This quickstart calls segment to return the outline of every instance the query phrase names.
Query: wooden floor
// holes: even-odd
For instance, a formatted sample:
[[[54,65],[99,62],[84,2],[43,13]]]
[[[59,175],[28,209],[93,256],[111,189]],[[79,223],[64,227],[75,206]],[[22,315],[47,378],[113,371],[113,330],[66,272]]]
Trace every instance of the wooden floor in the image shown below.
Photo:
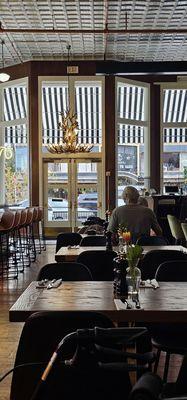
[[[35,279],[41,267],[42,266],[49,262],[54,262],[55,246],[56,245],[51,243],[47,245],[47,250],[42,252],[42,254],[37,256],[37,260],[31,267],[27,268],[23,274],[20,273],[18,280],[9,279],[9,280],[0,278],[0,349],[0,376],[1,376],[14,365],[14,360],[19,339],[19,338],[23,325],[22,323],[17,323],[9,322],[8,313],[9,309],[30,282]],[[0,400],[9,400],[9,396],[11,379],[11,375],[4,380],[4,381],[0,383]],[[181,359],[179,356],[172,356],[171,367],[169,373],[169,380],[173,382],[176,378]],[[159,374],[162,376],[164,361],[164,357],[162,357],[159,369]]]

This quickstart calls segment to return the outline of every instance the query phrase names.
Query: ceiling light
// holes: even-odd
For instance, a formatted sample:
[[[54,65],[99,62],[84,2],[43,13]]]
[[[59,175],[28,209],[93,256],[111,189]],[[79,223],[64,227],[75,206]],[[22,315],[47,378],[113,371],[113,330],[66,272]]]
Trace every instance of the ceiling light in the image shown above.
[[[8,73],[3,72],[1,73],[0,74],[0,82],[6,82],[10,79],[10,75],[6,74]],[[1,42],[2,48],[2,69],[4,69],[4,49],[3,47],[5,43],[3,39]]]

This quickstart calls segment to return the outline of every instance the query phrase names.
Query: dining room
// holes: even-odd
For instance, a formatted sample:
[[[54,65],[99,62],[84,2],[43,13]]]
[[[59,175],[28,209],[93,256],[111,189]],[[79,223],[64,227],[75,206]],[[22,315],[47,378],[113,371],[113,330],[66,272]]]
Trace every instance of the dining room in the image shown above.
[[[176,382],[185,350],[185,331],[187,320],[186,284],[187,280],[187,59],[186,47],[187,27],[187,7],[185,1],[121,0],[74,0],[54,1],[2,0],[0,6],[0,188],[0,296],[1,314],[0,321],[1,359],[0,378],[15,365],[22,329],[35,313],[73,313],[83,315],[87,313],[98,313],[111,322],[105,328],[146,326],[152,335],[147,347],[156,354],[151,370],[160,376],[163,382]],[[14,372],[0,382],[0,400],[21,400]],[[138,195],[137,201],[126,197],[129,186]],[[92,329],[93,325],[79,325],[77,321],[77,328]],[[180,331],[184,331],[180,343],[176,338]],[[27,382],[25,371],[21,380]],[[29,363],[26,357],[22,364]],[[73,330],[73,322],[69,323]]]

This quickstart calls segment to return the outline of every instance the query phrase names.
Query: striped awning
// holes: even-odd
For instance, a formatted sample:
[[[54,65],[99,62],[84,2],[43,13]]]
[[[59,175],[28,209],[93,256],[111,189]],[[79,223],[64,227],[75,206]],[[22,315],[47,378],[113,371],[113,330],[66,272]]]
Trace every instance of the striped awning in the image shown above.
[[[118,144],[143,144],[144,142],[144,127],[140,126],[130,125],[119,124],[118,127]]]
[[[14,87],[10,87],[4,88],[4,121],[12,121],[16,119],[19,119],[26,118],[27,114],[27,90],[26,86],[16,86]]]
[[[145,120],[144,111],[145,106],[144,102],[145,94],[145,90],[143,87],[126,85],[122,84],[118,84],[117,97],[117,107],[118,117],[120,118],[124,118],[134,120],[144,121]]]
[[[102,112],[101,85],[96,85],[92,82],[86,85],[80,84],[76,84],[75,91],[75,109],[77,116],[79,128],[78,131],[78,143],[100,144],[102,135],[102,117],[101,119]],[[66,82],[65,84],[57,86],[44,84],[42,88],[42,116],[43,138],[43,144],[54,143],[58,143],[62,133],[60,129],[59,131],[58,125],[60,121],[60,113],[66,111],[68,108],[68,87]]]
[[[102,144],[102,91],[101,84],[91,81],[89,82],[76,82],[75,91],[75,107],[79,124],[78,139],[79,143]],[[137,121],[144,121],[144,87],[119,85],[117,95],[117,108],[119,118],[131,120],[132,124],[119,124],[118,129],[118,144],[142,144],[144,141],[144,127],[137,125]],[[58,143],[62,133],[58,127],[60,112],[68,109],[68,89],[67,82],[60,82],[60,84],[43,84],[42,91],[42,114],[43,144],[54,143]],[[12,126],[5,127],[5,143],[10,144],[27,144],[27,133],[25,123],[21,124],[20,119],[25,119],[27,116],[27,87],[23,85],[4,88],[4,121],[12,122]],[[165,124],[170,123],[183,124],[187,122],[187,89],[164,89],[164,96],[163,119]],[[187,143],[187,128],[178,126],[174,127],[164,127],[164,143]],[[15,123],[16,119],[20,122],[16,125]],[[136,120],[136,124],[132,123]]]
[[[163,95],[164,96],[163,101],[164,104],[163,109],[163,122],[166,123],[183,123],[187,122],[187,90],[185,89],[165,89]]]

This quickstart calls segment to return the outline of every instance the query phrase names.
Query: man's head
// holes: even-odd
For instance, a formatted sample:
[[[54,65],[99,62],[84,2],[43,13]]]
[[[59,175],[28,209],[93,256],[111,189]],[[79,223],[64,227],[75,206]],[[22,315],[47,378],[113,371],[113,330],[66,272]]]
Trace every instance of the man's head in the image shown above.
[[[139,192],[138,191],[135,187],[131,186],[127,186],[124,190],[122,196],[123,200],[128,204],[130,203],[137,204],[139,196]]]

